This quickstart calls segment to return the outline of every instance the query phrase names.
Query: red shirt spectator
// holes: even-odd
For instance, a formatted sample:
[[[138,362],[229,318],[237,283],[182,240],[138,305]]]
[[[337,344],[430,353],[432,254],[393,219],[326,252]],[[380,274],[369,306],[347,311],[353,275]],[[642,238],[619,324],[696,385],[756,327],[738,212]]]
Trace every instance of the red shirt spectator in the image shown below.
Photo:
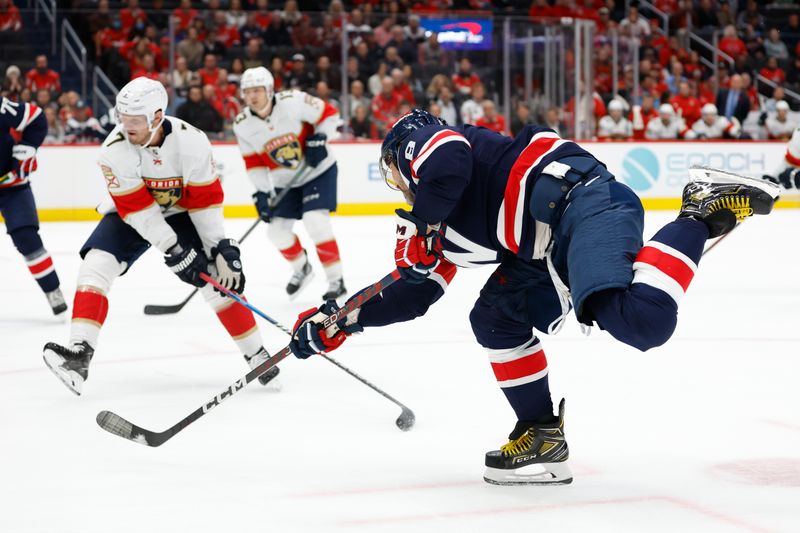
[[[417,104],[412,90],[407,82],[403,82],[403,84],[395,87],[394,92],[399,96],[401,100],[413,106]]]
[[[684,96],[679,93],[671,98],[669,102],[673,107],[678,115],[682,117],[687,125],[690,125],[700,119],[702,104],[699,99],[691,95]]]
[[[0,32],[20,31],[22,27],[22,23],[19,9],[15,6],[11,0],[4,1],[0,7]]]
[[[206,54],[204,58],[203,68],[199,69],[197,72],[201,80],[203,86],[208,85],[216,86],[219,77],[220,69],[217,65],[217,59],[215,55],[211,54]]]
[[[60,75],[56,72],[48,68],[47,56],[42,55],[38,55],[35,61],[35,67],[26,73],[26,87],[34,93],[39,90],[45,89],[53,93],[61,93]]]
[[[744,42],[737,37],[725,37],[719,41],[719,49],[723,52],[729,55],[734,59],[741,55],[747,55],[747,48]]]
[[[140,68],[132,73],[131,80],[141,77],[145,77],[158,82],[159,73],[154,70],[148,70],[144,68]]]
[[[483,127],[504,135],[508,135],[506,125],[505,119],[503,115],[495,115],[493,119],[490,119],[485,116],[477,120],[476,121],[475,126]]]
[[[471,94],[472,88],[476,83],[480,83],[480,79],[472,70],[471,61],[467,58],[461,58],[459,65],[459,71],[452,76],[452,81],[454,90],[463,95],[467,95]]]
[[[148,53],[152,54],[155,61],[155,67],[157,71],[162,69],[160,59],[161,55],[161,51],[159,47],[152,43],[147,38],[143,38],[127,42],[119,48],[120,55],[128,61],[131,72],[135,71],[142,68],[142,64],[141,59],[143,55]]]
[[[181,0],[180,6],[174,9],[172,15],[179,20],[175,31],[183,32],[190,26],[198,15],[198,11],[191,7],[191,0]]]
[[[653,101],[652,97],[646,95],[647,103],[647,108],[645,105],[639,106],[633,106],[629,114],[628,118],[631,122],[633,127],[633,139],[641,140],[645,139],[645,134],[649,121],[655,118],[659,118],[659,113],[653,106]]]
[[[386,77],[382,82],[382,91],[374,97],[371,103],[372,118],[376,121],[381,122],[385,128],[397,118],[402,100],[401,96],[394,91],[394,84],[391,78]]]
[[[101,49],[108,49],[114,47],[119,48],[127,42],[127,32],[123,31],[120,27],[112,27],[114,26],[105,28],[98,33],[96,39]]]
[[[231,46],[238,45],[241,41],[239,30],[236,26],[229,25],[217,27],[217,40],[221,42],[226,48],[230,48]]]
[[[784,70],[777,66],[777,61],[773,58],[771,58],[766,66],[762,68],[759,72],[760,75],[777,84],[781,85],[785,82],[786,76]],[[773,68],[770,67],[774,60],[775,64]]]
[[[147,15],[145,11],[140,8],[138,4],[138,0],[128,0],[128,7],[121,9],[119,14],[121,23],[122,30],[127,33],[137,22],[146,23],[147,19]]]

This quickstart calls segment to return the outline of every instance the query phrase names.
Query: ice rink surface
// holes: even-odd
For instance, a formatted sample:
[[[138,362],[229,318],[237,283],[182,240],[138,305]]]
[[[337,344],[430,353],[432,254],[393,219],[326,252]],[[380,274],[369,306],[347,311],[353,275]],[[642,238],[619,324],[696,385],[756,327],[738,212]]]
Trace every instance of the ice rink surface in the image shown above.
[[[145,303],[177,304],[190,290],[164,267],[158,254],[150,250],[111,290],[110,310],[82,397],[73,396],[45,367],[40,352],[45,341],[66,341],[69,326],[53,321],[44,299],[7,238],[0,245],[0,339],[0,533],[436,531],[798,532],[800,521],[800,211],[779,209],[774,215],[749,220],[706,257],[682,304],[677,332],[666,346],[641,354],[596,330],[583,339],[573,318],[556,337],[543,337],[554,399],[567,398],[566,432],[575,479],[573,485],[554,487],[496,487],[482,481],[483,453],[504,443],[516,420],[496,384],[485,354],[472,337],[467,315],[492,267],[459,272],[444,298],[422,320],[369,331],[350,340],[332,355],[412,408],[418,420],[413,430],[404,434],[393,425],[400,409],[326,361],[287,359],[281,366],[282,392],[268,392],[255,382],[160,448],[147,448],[103,432],[94,424],[97,411],[110,409],[146,428],[160,431],[180,420],[246,372],[246,364],[200,297],[174,316],[148,317],[141,312]],[[260,229],[242,245],[249,301],[291,328],[298,312],[317,304],[325,285],[316,260],[317,278],[298,300],[290,304],[282,291],[290,271]],[[354,291],[378,279],[392,269],[394,221],[390,217],[335,218],[348,288]],[[71,305],[79,261],[77,250],[94,223],[46,223],[42,231]],[[285,334],[260,321],[266,344],[273,351],[287,344]],[[674,214],[649,213],[646,239]],[[228,220],[229,236],[239,236],[252,220]]]

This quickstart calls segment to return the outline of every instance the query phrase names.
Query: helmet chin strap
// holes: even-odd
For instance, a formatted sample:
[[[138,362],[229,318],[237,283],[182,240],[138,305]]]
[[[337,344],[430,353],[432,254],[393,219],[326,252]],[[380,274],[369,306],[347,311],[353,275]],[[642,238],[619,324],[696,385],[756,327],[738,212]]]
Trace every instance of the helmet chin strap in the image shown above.
[[[165,118],[162,111],[162,118],[155,127],[149,127],[150,135],[147,142],[141,147],[147,148],[153,141],[159,129],[164,122]]]

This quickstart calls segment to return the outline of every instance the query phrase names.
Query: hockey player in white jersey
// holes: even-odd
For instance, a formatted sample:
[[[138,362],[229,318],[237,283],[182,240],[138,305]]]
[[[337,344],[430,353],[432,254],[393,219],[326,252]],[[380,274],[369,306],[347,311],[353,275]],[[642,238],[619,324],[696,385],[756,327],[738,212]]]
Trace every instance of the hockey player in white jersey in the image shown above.
[[[796,127],[787,145],[786,153],[773,174],[774,175],[763,175],[762,177],[767,180],[781,185],[786,189],[796,189],[800,190],[800,127]]]
[[[669,104],[665,103],[659,107],[659,118],[649,121],[645,135],[646,138],[655,140],[660,139],[680,139],[689,131],[682,117],[676,115],[673,107]]]
[[[312,280],[313,272],[306,252],[293,230],[295,221],[302,220],[315,246],[329,285],[322,299],[336,299],[346,293],[337,241],[334,236],[329,214],[336,209],[337,166],[334,157],[326,148],[326,142],[338,138],[339,114],[334,107],[318,98],[301,91],[291,90],[274,93],[274,79],[264,66],[245,70],[239,87],[247,108],[236,117],[233,128],[251,181],[257,190],[254,196],[257,211],[262,220],[269,223],[268,234],[270,240],[290,264],[294,272],[285,290],[292,300]],[[289,191],[277,205],[272,205],[272,200],[288,186]],[[299,171],[304,173],[299,181],[295,181]]]
[[[769,139],[774,140],[778,140],[789,141],[798,125],[797,121],[791,119],[789,116],[790,107],[786,101],[781,100],[777,102],[775,107],[776,111],[774,115],[769,115],[765,122],[765,126]]]
[[[128,83],[118,94],[115,107],[119,125],[112,130],[100,149],[99,163],[110,197],[100,209],[104,216],[81,249],[82,262],[78,274],[69,342],[65,345],[48,342],[44,348],[44,362],[70,390],[80,396],[109,306],[107,295],[115,279],[124,274],[151,245],[164,254],[164,262],[183,282],[197,286],[252,368],[269,358],[251,312],[215,291],[199,276],[206,272],[228,289],[243,292],[245,281],[237,241],[225,237],[222,216],[223,189],[213,162],[211,145],[204,133],[184,121],[165,115],[168,101],[166,90],[159,82],[141,77]],[[266,385],[278,372],[267,372],[258,379]]]
[[[686,139],[708,139],[739,138],[741,131],[741,127],[738,120],[734,116],[731,120],[718,114],[717,107],[711,103],[707,103],[701,109],[701,119],[695,122],[685,136]]]
[[[632,122],[623,116],[623,104],[618,100],[614,99],[609,102],[608,107],[609,115],[602,117],[598,123],[598,131],[597,135],[598,139],[613,140],[619,141],[630,139],[633,135],[633,127]]]

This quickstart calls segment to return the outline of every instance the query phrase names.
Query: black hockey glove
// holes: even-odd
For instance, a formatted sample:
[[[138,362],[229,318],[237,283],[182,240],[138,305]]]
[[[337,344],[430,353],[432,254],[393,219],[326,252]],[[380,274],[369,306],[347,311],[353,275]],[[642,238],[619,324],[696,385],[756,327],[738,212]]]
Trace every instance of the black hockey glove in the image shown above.
[[[311,167],[316,167],[326,158],[328,154],[326,146],[327,138],[326,134],[316,134],[306,138],[305,151],[305,162]]]
[[[800,189],[800,168],[794,167],[789,167],[779,174],[778,178],[782,186],[787,189],[791,189],[793,187]]]
[[[175,244],[166,252],[164,260],[167,266],[183,281],[200,288],[207,283],[200,278],[201,273],[208,273],[208,259],[201,249],[199,252],[193,248],[183,249],[179,244]]]
[[[212,249],[211,253],[214,260],[217,272],[216,281],[227,289],[239,294],[243,293],[245,284],[245,277],[243,273],[238,244],[234,239],[223,239]],[[223,293],[215,288],[217,292]]]
[[[267,223],[270,222],[274,215],[273,208],[270,203],[272,197],[269,193],[258,191],[253,194],[256,209],[261,220]]]
[[[363,331],[363,327],[358,324],[356,312],[342,318],[326,329],[322,329],[322,323],[340,309],[335,300],[329,300],[318,308],[312,308],[300,314],[294,326],[290,348],[297,358],[305,359],[316,353],[333,351],[341,345],[351,334]]]

